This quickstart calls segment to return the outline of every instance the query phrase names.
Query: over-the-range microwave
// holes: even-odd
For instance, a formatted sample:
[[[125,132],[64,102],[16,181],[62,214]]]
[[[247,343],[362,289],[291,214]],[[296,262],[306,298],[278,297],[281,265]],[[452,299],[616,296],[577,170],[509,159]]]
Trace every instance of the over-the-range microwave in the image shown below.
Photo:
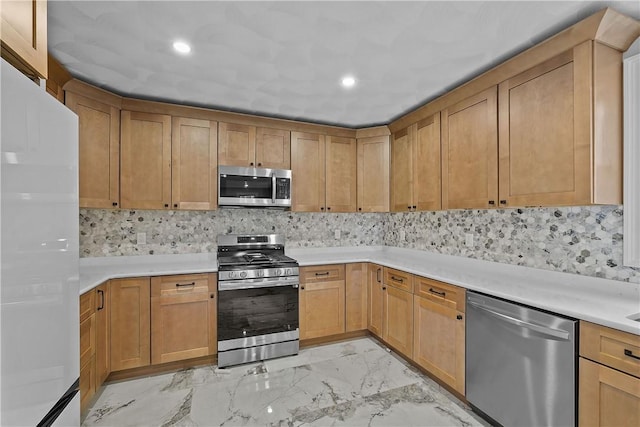
[[[292,190],[291,183],[291,170],[246,167],[226,166],[219,165],[218,170],[218,206],[223,207],[266,207],[286,209],[291,207],[291,194]]]

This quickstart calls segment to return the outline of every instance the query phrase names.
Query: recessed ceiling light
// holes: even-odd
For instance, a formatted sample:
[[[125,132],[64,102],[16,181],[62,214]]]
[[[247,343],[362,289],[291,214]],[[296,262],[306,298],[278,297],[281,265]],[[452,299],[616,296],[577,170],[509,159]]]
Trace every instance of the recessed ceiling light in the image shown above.
[[[186,54],[190,52],[191,50],[191,46],[185,42],[181,41],[175,41],[173,44],[173,48],[178,52],[182,54]]]
[[[351,87],[355,86],[356,80],[353,76],[347,75],[349,76],[344,76],[341,81],[342,86],[346,88],[353,88]]]

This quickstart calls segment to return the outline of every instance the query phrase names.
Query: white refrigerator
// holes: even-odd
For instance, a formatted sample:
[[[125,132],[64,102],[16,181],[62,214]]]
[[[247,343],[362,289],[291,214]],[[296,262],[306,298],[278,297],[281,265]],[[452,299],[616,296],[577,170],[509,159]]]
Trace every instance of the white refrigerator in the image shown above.
[[[79,397],[77,387],[79,375],[78,214],[78,121],[77,116],[2,59],[0,78],[1,115],[0,120],[0,260],[0,426],[80,425]]]

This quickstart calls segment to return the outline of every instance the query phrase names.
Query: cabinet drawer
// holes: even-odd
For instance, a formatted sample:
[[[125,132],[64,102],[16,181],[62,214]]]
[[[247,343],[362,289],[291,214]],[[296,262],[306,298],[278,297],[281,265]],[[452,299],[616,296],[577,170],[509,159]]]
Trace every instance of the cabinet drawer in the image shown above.
[[[79,308],[80,322],[84,321],[86,319],[94,313],[95,303],[94,297],[95,295],[94,289],[85,293],[80,296],[79,304]]]
[[[80,358],[80,366],[84,366],[95,354],[95,316],[92,315],[80,322],[80,334],[79,338]]]
[[[342,264],[338,264],[334,265],[330,265],[307,267],[300,268],[300,281],[305,284],[308,283],[344,280],[345,278],[345,266]]]
[[[409,292],[413,293],[413,275],[409,273],[394,269],[385,267],[384,270],[384,284],[408,291]]]
[[[640,378],[640,336],[635,335],[587,322],[581,320],[580,325],[580,354],[581,356],[603,364]]]
[[[170,297],[183,295],[206,294],[209,292],[209,274],[194,274],[192,275],[160,276],[151,278],[151,297]]]
[[[459,287],[435,280],[417,276],[415,276],[415,288],[414,293],[419,296],[448,307],[460,312],[465,312],[465,289]]]

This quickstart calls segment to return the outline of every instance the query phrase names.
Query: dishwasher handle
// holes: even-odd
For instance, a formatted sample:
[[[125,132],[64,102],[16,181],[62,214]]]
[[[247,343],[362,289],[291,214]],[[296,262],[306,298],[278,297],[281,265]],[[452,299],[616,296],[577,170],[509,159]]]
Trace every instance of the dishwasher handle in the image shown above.
[[[527,322],[489,309],[477,303],[471,301],[467,301],[468,304],[491,315],[508,323],[532,330],[539,333],[563,340],[569,340],[570,334],[568,331],[555,329]]]

